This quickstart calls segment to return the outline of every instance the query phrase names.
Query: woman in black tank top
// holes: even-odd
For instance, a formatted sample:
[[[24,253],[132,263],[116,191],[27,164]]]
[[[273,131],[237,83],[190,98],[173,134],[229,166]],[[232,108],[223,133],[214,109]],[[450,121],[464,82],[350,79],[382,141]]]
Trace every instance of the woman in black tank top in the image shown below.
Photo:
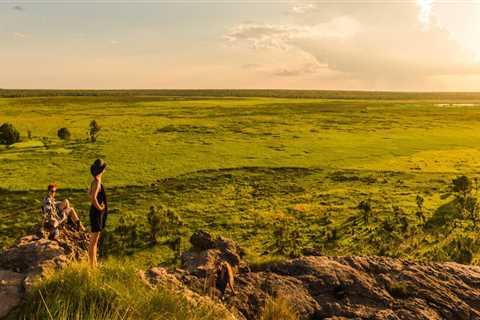
[[[104,229],[107,217],[107,201],[104,188],[102,182],[102,176],[105,171],[106,164],[102,159],[98,159],[91,165],[91,173],[94,178],[90,187],[89,194],[91,202],[90,213],[91,230],[89,250],[89,261],[91,267],[97,267],[97,246],[101,231]]]
[[[99,205],[104,207],[104,210],[99,210],[92,202],[90,209],[90,213],[91,229],[92,233],[100,232],[104,229],[107,217],[107,202],[103,184],[100,184],[100,190],[97,194],[96,198]],[[96,182],[92,182],[93,185]]]

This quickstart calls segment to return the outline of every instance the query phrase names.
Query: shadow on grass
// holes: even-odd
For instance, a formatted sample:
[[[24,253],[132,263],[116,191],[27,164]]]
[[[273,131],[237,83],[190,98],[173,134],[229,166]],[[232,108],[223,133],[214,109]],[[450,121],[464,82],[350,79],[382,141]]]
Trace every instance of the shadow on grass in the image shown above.
[[[458,209],[458,200],[455,199],[437,208],[435,212],[431,218],[427,220],[424,228],[428,231],[434,231],[438,229],[442,229],[449,225],[451,221],[462,218],[461,214]]]

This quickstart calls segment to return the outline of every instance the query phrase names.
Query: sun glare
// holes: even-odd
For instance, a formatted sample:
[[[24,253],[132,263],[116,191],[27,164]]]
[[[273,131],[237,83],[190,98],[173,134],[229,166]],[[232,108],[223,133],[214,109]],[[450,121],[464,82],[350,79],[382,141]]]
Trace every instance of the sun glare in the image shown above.
[[[421,8],[420,9],[419,19],[421,23],[424,27],[426,27],[430,24],[432,7],[434,0],[416,0],[417,5]]]

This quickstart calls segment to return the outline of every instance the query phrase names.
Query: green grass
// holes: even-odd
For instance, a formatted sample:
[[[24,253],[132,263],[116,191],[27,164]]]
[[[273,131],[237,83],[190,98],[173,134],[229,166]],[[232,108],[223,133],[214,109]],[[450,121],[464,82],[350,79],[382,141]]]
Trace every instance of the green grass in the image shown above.
[[[147,319],[151,320],[160,319],[190,320],[201,319],[225,319],[225,313],[214,309],[208,304],[203,304],[194,305],[179,293],[162,286],[152,289],[142,282],[133,267],[123,261],[108,260],[100,269],[92,270],[84,263],[71,264],[63,270],[53,274],[30,290],[22,306],[16,313],[11,315],[11,319],[96,319]]]
[[[298,315],[287,298],[283,297],[278,297],[274,298],[270,298],[267,300],[265,305],[260,316],[260,320],[275,320],[279,319],[286,320],[298,320],[299,316]]]
[[[105,254],[119,257],[126,256],[140,265],[175,264],[173,252],[167,245],[171,239],[163,236],[158,246],[150,247],[146,216],[151,205],[164,205],[175,209],[186,225],[179,230],[183,249],[188,248],[188,236],[199,227],[231,237],[245,247],[251,260],[259,264],[272,258],[269,250],[283,221],[291,222],[299,232],[295,241],[302,247],[315,246],[327,255],[377,254],[423,260],[448,260],[465,261],[464,248],[473,252],[473,262],[477,261],[480,248],[473,239],[477,229],[466,220],[453,214],[455,207],[443,211],[454,198],[441,198],[448,190],[451,179],[460,174],[466,174],[473,178],[479,174],[478,123],[480,119],[479,96],[471,94],[424,94],[303,92],[253,92],[238,91],[211,96],[214,92],[184,92],[185,96],[173,96],[177,91],[127,91],[121,92],[59,92],[33,92],[19,93],[20,98],[0,98],[0,122],[10,122],[21,131],[23,142],[10,147],[0,146],[0,219],[0,246],[7,246],[39,220],[39,208],[48,182],[57,181],[61,198],[68,197],[80,212],[82,219],[88,221],[88,201],[86,190],[90,181],[89,166],[96,157],[103,157],[109,163],[104,182],[110,199],[111,209],[107,230],[110,241]],[[137,224],[137,238],[127,243],[121,239],[129,237],[116,231],[122,217]],[[417,194],[424,196],[427,223],[424,227],[415,216]],[[93,118],[103,127],[96,143],[87,142],[87,128]],[[362,220],[357,204],[371,198],[373,215],[367,223]],[[67,126],[73,138],[66,142],[57,138],[57,129]],[[395,216],[393,207],[399,207],[403,214]],[[27,130],[31,130],[33,137],[30,142],[26,137]],[[302,99],[289,99],[291,95],[301,95]]]

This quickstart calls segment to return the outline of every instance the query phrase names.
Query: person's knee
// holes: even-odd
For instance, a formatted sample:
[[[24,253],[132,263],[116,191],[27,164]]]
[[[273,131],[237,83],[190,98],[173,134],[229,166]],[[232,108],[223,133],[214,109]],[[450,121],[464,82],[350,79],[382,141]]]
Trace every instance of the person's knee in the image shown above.
[[[66,208],[70,208],[70,204],[68,199],[64,199],[62,202],[62,203],[65,209]]]

